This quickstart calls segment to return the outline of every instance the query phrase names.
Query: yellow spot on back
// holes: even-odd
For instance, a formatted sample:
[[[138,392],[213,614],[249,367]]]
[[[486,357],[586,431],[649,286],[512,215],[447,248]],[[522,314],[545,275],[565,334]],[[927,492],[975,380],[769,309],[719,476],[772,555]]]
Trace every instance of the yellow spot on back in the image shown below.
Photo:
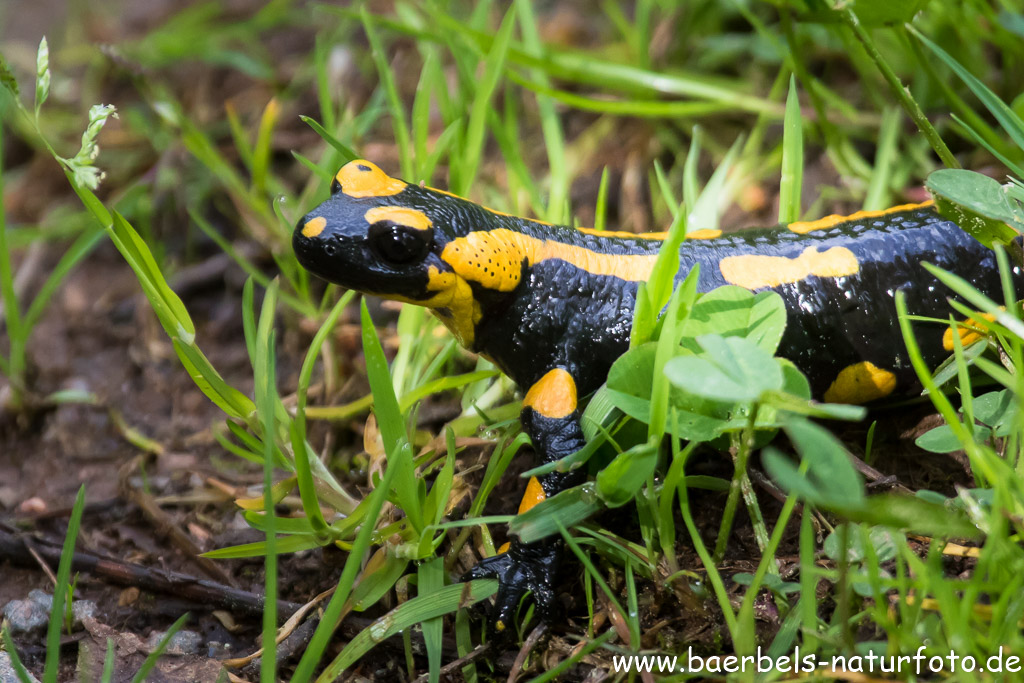
[[[886,397],[892,393],[896,386],[896,378],[892,372],[878,367],[869,361],[864,361],[849,366],[840,371],[836,378],[824,394],[825,401],[833,403],[862,404]]]
[[[859,271],[858,261],[852,251],[844,247],[834,247],[820,253],[813,247],[808,247],[800,255],[795,258],[749,254],[723,258],[719,265],[722,275],[727,282],[750,289],[774,287],[784,283],[798,282],[812,275],[823,277],[838,277],[855,274]]]
[[[369,209],[364,216],[365,220],[371,225],[380,221],[386,220],[401,225],[420,230],[428,230],[432,225],[432,221],[422,211],[410,208],[398,206],[382,206]]]
[[[315,217],[304,224],[301,230],[302,235],[308,238],[314,238],[320,235],[328,224],[324,217]]]
[[[599,230],[591,228],[577,228],[578,231],[583,233],[602,237],[627,238],[653,240],[666,240],[668,232],[657,232],[635,233],[627,231],[617,231]]]
[[[986,336],[984,330],[988,327],[978,319],[990,322],[995,321],[995,315],[986,313],[976,317],[968,318],[956,328],[961,341],[961,346],[966,346]],[[945,329],[943,336],[943,346],[946,351],[951,351],[954,349],[953,336],[953,327]]]
[[[834,214],[812,221],[794,222],[787,226],[790,231],[801,234],[805,234],[812,231],[830,228],[842,223],[880,217],[894,213],[914,210],[928,207],[933,205],[934,201],[927,201],[922,203],[900,205],[883,210],[871,211],[862,211],[849,215],[843,216]]]
[[[542,416],[557,419],[569,416],[576,410],[577,402],[577,392],[575,383],[571,375],[563,369],[556,368],[549,371],[528,390],[522,404],[524,408],[529,407]]]
[[[523,261],[532,266],[545,260],[559,259],[592,274],[613,276],[630,281],[643,281],[648,279],[658,255],[625,255],[605,254],[574,245],[532,237],[509,229],[501,229],[473,232],[447,243],[441,257],[464,279],[478,283],[489,289],[505,292],[514,290],[520,281]]]
[[[518,508],[518,514],[522,514],[531,509],[546,498],[546,494],[537,477],[531,477],[526,490]]]
[[[354,160],[342,167],[338,172],[335,177],[341,187],[341,191],[350,197],[375,197],[396,195],[407,186],[404,181],[389,176],[377,166],[371,162],[363,160]]]
[[[686,239],[714,239],[721,236],[723,234],[721,230],[705,228],[691,231],[686,234]]]

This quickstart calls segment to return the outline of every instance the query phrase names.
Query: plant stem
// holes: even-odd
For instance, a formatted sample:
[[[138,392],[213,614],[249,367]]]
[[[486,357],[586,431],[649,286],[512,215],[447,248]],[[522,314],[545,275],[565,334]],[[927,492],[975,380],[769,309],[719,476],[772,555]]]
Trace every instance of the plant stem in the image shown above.
[[[960,165],[916,101],[880,53],[871,37],[860,23],[858,18],[851,8],[846,8],[841,11],[842,18],[852,31],[880,72],[905,110],[929,142],[946,167],[960,169]]]

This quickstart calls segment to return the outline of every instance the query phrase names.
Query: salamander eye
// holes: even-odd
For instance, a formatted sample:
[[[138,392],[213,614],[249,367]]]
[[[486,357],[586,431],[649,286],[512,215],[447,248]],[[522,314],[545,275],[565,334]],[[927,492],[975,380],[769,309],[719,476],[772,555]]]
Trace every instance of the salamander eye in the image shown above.
[[[423,260],[428,254],[432,241],[432,237],[430,231],[416,229],[394,223],[384,219],[371,225],[368,232],[368,237],[371,247],[383,260],[391,265],[404,265]]]
[[[335,177],[332,182],[330,188],[330,192],[332,196],[340,191],[341,191],[341,185],[338,179]]]

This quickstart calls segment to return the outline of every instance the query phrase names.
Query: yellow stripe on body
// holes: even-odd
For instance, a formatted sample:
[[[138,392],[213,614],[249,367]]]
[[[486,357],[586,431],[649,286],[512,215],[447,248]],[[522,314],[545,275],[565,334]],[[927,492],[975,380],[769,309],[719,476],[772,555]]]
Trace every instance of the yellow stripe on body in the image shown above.
[[[795,222],[788,225],[786,229],[799,234],[805,234],[813,231],[827,229],[842,223],[880,217],[891,214],[925,208],[932,206],[934,202],[930,200],[925,202],[900,205],[882,210],[870,211],[861,211],[845,216],[834,214],[812,221]]]
[[[591,274],[612,276],[629,281],[647,281],[657,258],[657,254],[605,254],[575,245],[533,237],[510,229],[501,228],[496,230],[475,231],[447,243],[441,257],[464,279],[478,283],[489,289],[505,292],[514,290],[520,281],[523,261],[531,266],[544,261],[555,259],[564,261]]]
[[[838,277],[855,274],[859,271],[859,264],[853,252],[844,247],[833,247],[823,252],[819,252],[813,247],[808,247],[798,256],[794,258],[753,254],[747,254],[723,258],[718,265],[723,277],[727,282],[750,289],[775,287],[781,284],[798,282],[812,275],[822,277]]]
[[[668,231],[655,232],[637,233],[626,231],[616,231],[598,230],[591,228],[577,228],[577,232],[600,237],[627,238],[661,241],[667,239]],[[704,228],[690,231],[685,236],[686,239],[713,239],[719,237],[724,233],[719,229]]]

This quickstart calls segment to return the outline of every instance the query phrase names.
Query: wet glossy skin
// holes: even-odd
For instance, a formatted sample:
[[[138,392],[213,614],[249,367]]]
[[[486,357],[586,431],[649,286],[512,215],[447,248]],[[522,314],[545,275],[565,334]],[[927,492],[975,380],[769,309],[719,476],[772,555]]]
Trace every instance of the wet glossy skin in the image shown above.
[[[577,401],[603,384],[610,366],[627,348],[638,284],[647,278],[663,239],[598,234],[500,214],[447,193],[394,180],[368,161],[355,161],[339,171],[333,196],[301,220],[292,242],[301,264],[319,276],[355,290],[429,306],[465,345],[492,360],[527,392],[521,419],[543,463],[571,454],[583,446]],[[793,361],[808,377],[815,395],[837,401],[862,402],[918,389],[897,323],[892,296],[903,288],[911,314],[948,318],[947,291],[920,266],[925,260],[962,276],[999,299],[999,284],[993,254],[931,208],[923,205],[773,229],[759,229],[705,239],[686,239],[680,250],[680,279],[699,263],[701,292],[730,283],[756,290],[774,289],[786,302],[788,321],[779,354]],[[499,630],[509,623],[523,590],[532,590],[543,617],[555,596],[551,583],[558,552],[555,544],[529,546],[514,543],[508,552],[481,562],[470,576],[496,576],[502,581],[494,619]],[[553,473],[542,477],[524,508],[577,482],[578,474]],[[935,365],[950,353],[943,346],[941,329],[922,329],[919,340],[926,359]]]

